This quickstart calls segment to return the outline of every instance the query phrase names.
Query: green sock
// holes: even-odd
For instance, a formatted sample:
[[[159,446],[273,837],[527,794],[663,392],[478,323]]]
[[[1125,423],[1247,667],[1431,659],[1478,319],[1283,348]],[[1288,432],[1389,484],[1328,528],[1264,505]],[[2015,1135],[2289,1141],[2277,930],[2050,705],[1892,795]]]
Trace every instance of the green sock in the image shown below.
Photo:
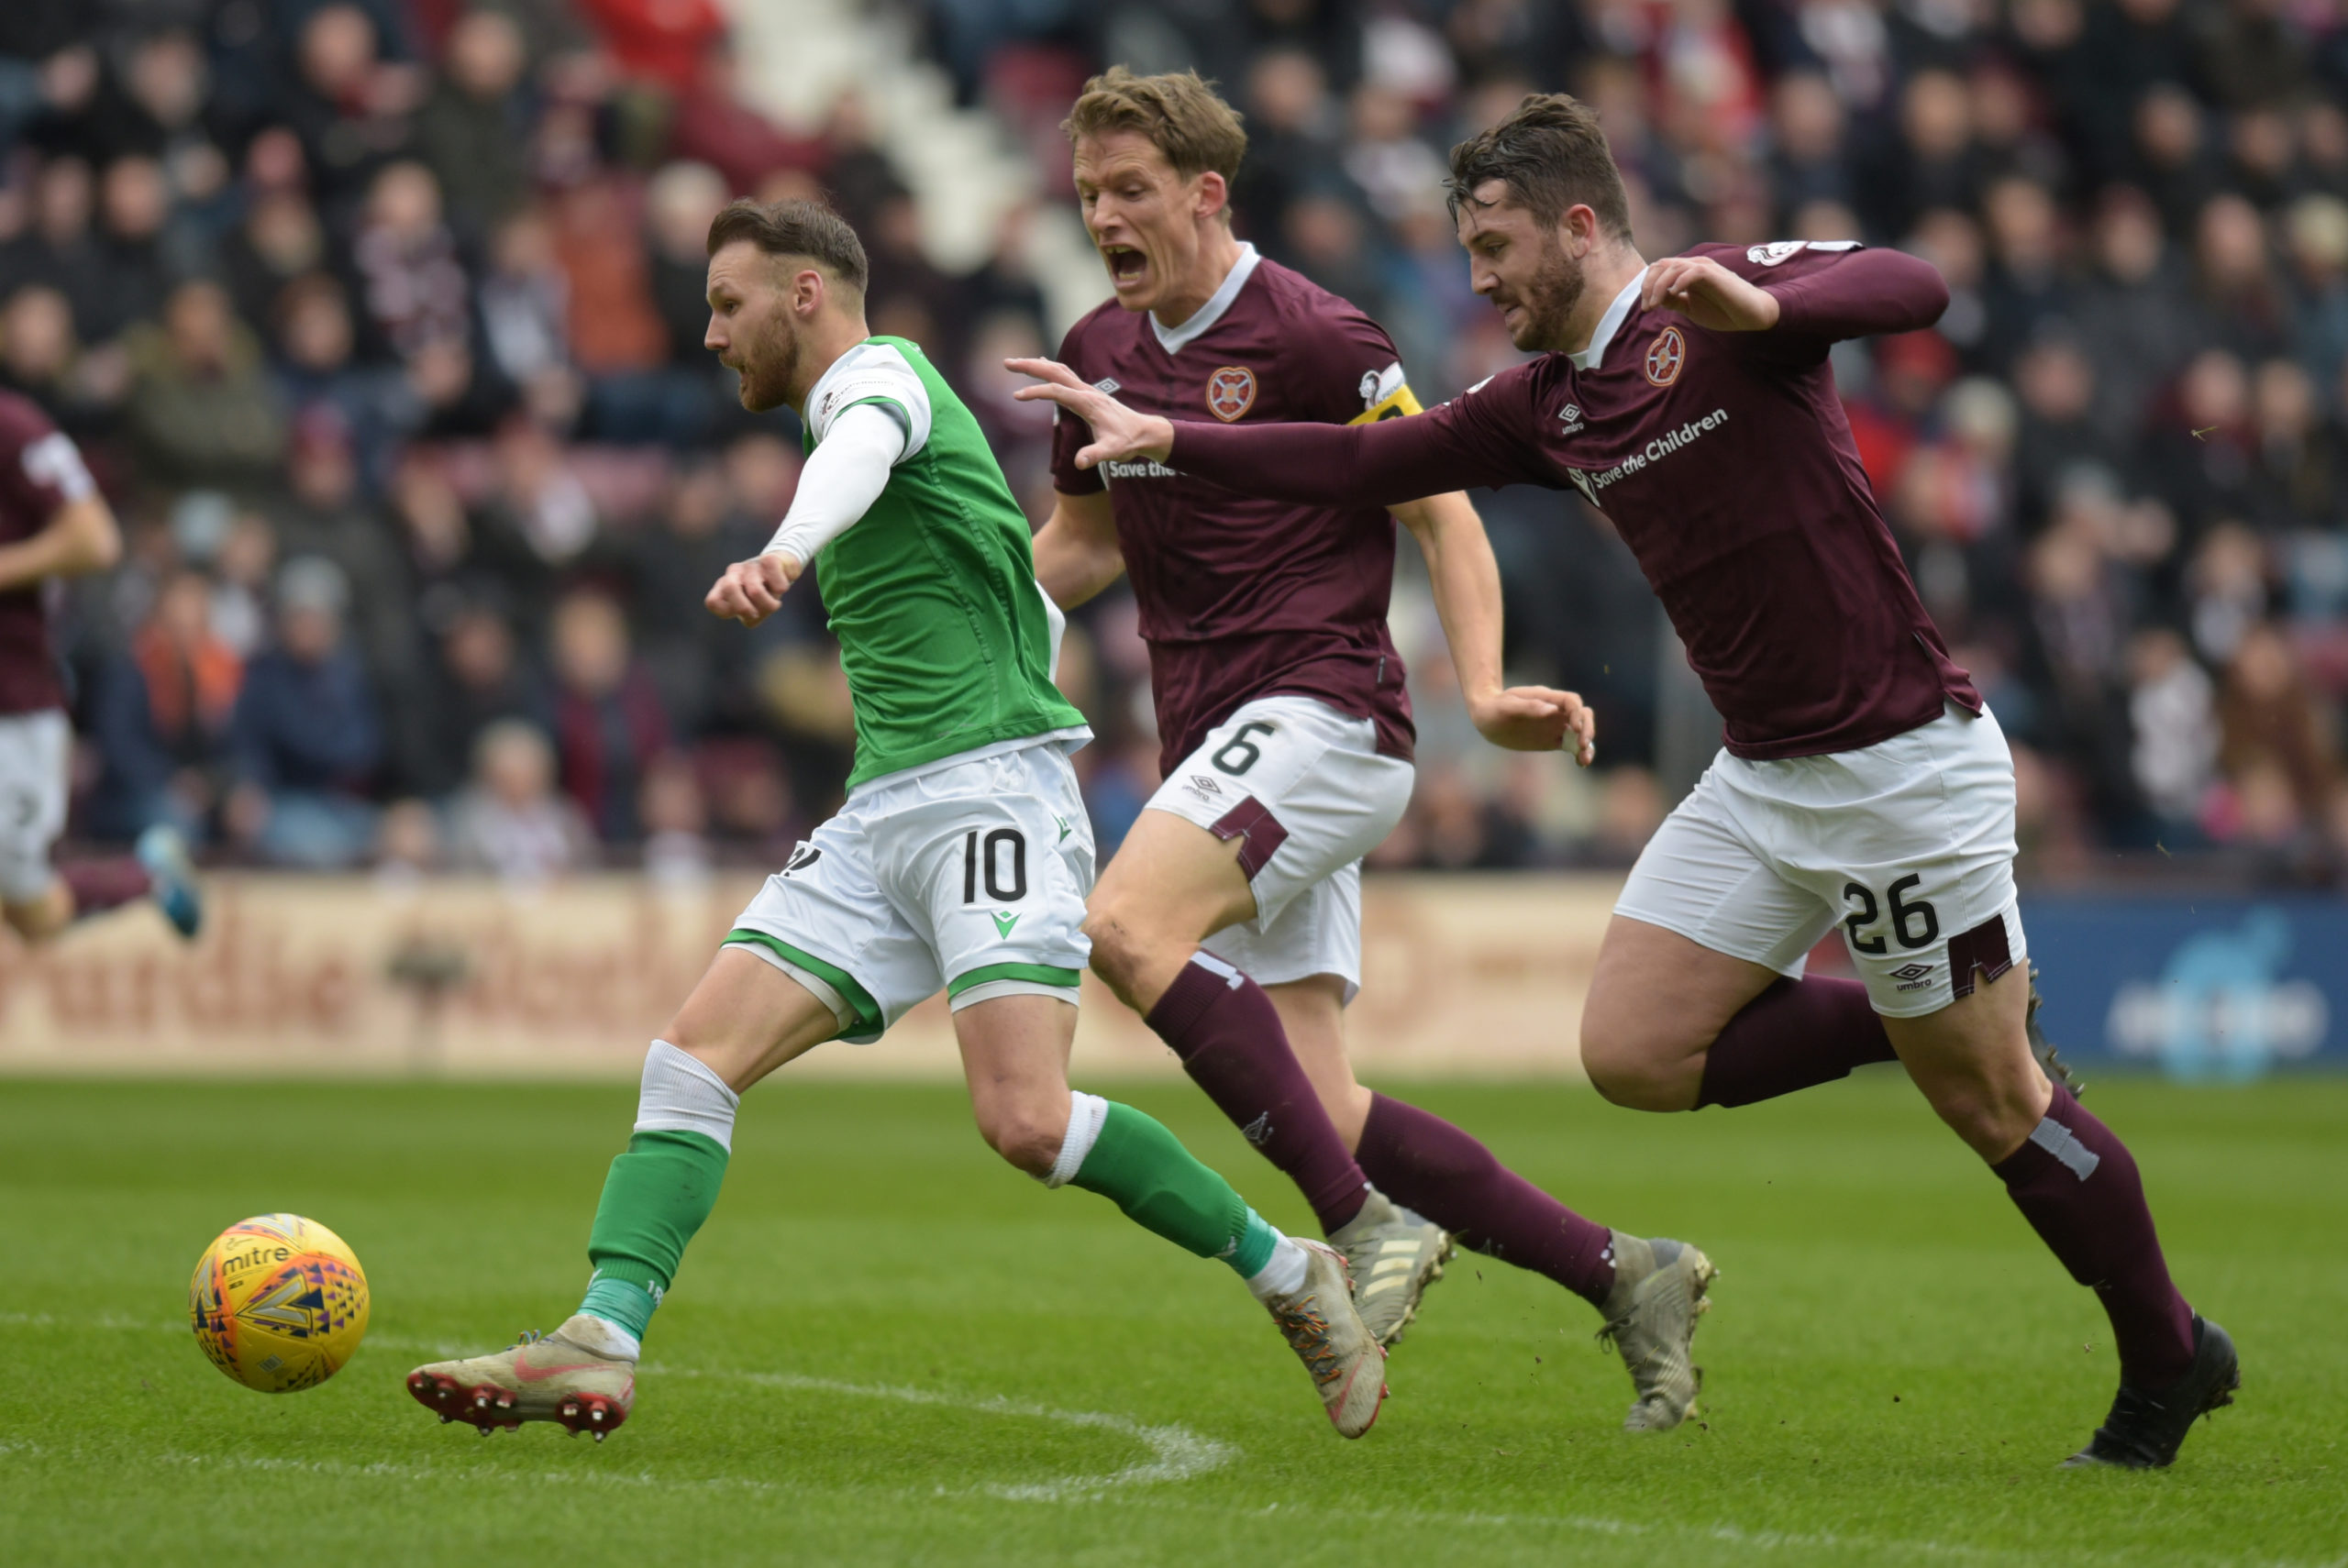
[[[1098,1138],[1070,1184],[1108,1198],[1135,1222],[1200,1256],[1220,1258],[1246,1277],[1261,1271],[1275,1247],[1278,1234],[1250,1209],[1223,1177],[1196,1159],[1166,1127],[1149,1116],[1124,1104],[1110,1102]]]
[[[681,1264],[682,1252],[713,1209],[728,1160],[728,1152],[710,1137],[692,1132],[648,1131],[633,1133],[626,1152],[613,1160],[591,1232],[589,1253],[595,1270],[581,1310],[617,1324],[640,1338]]]

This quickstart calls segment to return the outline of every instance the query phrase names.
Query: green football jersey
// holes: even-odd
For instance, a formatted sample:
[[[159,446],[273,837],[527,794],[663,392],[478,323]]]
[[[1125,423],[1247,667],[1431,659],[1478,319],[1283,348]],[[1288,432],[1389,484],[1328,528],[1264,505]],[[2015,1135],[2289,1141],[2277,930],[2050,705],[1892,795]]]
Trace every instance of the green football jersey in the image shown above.
[[[814,566],[852,696],[857,742],[849,786],[995,743],[1084,728],[1085,720],[1052,683],[1053,613],[1034,577],[1030,530],[975,418],[914,343],[876,336],[838,359],[811,390],[804,425],[811,452],[845,410],[864,403],[885,403],[906,425],[905,449],[881,494],[859,520],[817,552]]]

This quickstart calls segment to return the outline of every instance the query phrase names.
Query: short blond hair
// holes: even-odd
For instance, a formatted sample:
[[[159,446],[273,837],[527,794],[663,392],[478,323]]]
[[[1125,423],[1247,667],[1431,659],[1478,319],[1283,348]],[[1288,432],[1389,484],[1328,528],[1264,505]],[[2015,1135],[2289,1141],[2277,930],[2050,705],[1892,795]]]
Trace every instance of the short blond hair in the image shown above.
[[[1193,71],[1138,76],[1121,64],[1090,79],[1061,128],[1071,142],[1124,131],[1140,132],[1166,157],[1178,174],[1187,179],[1211,171],[1228,182],[1235,181],[1247,144],[1240,115]]]

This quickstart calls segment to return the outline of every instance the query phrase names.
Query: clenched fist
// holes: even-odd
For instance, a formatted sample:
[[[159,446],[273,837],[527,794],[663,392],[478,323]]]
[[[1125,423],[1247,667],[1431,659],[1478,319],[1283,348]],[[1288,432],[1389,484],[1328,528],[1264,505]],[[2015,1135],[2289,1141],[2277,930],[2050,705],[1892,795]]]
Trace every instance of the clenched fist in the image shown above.
[[[754,627],[780,608],[782,598],[803,569],[802,562],[787,553],[776,550],[731,565],[705,596],[705,605],[714,615],[740,622],[746,627]]]

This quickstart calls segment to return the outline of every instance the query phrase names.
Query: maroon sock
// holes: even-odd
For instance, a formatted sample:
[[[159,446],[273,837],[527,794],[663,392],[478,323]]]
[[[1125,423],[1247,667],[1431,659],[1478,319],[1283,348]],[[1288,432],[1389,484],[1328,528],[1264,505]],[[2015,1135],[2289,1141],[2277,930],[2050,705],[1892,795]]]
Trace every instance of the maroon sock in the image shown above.
[[[75,920],[98,914],[150,895],[153,880],[145,867],[133,857],[121,856],[63,864],[57,868],[60,876],[73,895]]]
[[[1148,1014],[1146,1023],[1177,1053],[1189,1075],[1269,1161],[1294,1180],[1326,1232],[1351,1221],[1364,1204],[1367,1179],[1328,1117],[1289,1043],[1272,1001],[1252,979],[1213,955],[1199,952],[1182,969]]]
[[[1697,1105],[1743,1106],[1843,1078],[1856,1066],[1897,1060],[1887,1034],[1860,981],[1813,977],[1798,980],[1780,977],[1737,1011],[1707,1052]]]
[[[2195,1356],[2191,1310],[2170,1279],[2144,1197],[2137,1166],[2121,1141],[2058,1084],[2045,1116],[2018,1151],[1992,1167],[2028,1221],[2078,1282],[2095,1290],[2111,1323],[2122,1381],[2143,1388],[2165,1388],[2189,1372]]]
[[[1356,1157],[1380,1193],[1441,1224],[1469,1249],[1545,1275],[1600,1308],[1615,1281],[1610,1231],[1572,1211],[1506,1167],[1478,1140],[1436,1115],[1375,1093]]]

